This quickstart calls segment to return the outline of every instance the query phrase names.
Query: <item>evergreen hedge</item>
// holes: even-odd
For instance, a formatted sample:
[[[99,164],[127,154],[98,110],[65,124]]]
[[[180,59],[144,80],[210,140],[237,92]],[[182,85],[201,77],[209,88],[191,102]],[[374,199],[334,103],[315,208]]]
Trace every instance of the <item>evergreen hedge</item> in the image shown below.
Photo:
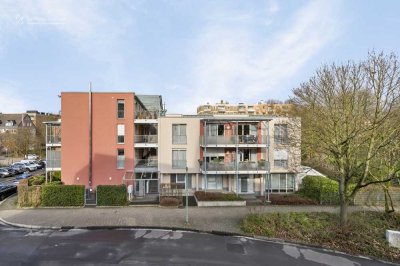
[[[339,183],[326,177],[316,176],[305,176],[303,180],[299,190],[299,194],[303,196],[307,197],[320,203],[321,204],[339,204]]]
[[[85,187],[82,185],[42,185],[42,192],[41,205],[44,206],[84,206],[84,199]]]
[[[127,189],[126,185],[100,185],[98,186],[97,187],[97,205],[100,206],[124,206],[128,204],[127,195]]]

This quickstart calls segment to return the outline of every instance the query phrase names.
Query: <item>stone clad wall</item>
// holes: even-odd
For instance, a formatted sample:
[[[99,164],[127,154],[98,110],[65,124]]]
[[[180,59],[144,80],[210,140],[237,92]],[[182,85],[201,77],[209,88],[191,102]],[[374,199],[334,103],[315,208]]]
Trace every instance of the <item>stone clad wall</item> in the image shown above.
[[[384,206],[385,202],[385,198],[383,190],[380,186],[371,186],[363,189],[359,191],[354,199],[354,204],[356,205],[379,206]],[[389,192],[392,199],[394,207],[395,206],[400,206],[400,187],[391,187],[390,189],[389,187]]]

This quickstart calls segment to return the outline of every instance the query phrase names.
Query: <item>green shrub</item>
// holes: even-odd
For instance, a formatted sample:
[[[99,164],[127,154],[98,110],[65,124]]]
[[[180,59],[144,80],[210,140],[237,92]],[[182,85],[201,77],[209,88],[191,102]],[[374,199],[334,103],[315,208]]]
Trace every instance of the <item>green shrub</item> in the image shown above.
[[[28,179],[28,184],[29,186],[36,185],[41,185],[45,183],[45,176],[34,176]]]
[[[52,183],[54,181],[61,181],[61,171],[55,171],[57,172],[53,172],[51,178]]]
[[[317,176],[305,176],[303,180],[299,190],[299,194],[303,196],[307,197],[320,203],[321,204],[339,204],[339,187],[338,182],[325,177]]]
[[[84,195],[85,187],[82,185],[43,185],[42,188],[42,206],[84,206]]]
[[[102,206],[123,206],[127,205],[128,201],[127,200],[127,189],[125,185],[101,185],[97,186],[97,205]]]
[[[241,201],[244,200],[240,197],[232,193],[226,193],[214,192],[196,191],[195,194],[197,200],[202,201]]]

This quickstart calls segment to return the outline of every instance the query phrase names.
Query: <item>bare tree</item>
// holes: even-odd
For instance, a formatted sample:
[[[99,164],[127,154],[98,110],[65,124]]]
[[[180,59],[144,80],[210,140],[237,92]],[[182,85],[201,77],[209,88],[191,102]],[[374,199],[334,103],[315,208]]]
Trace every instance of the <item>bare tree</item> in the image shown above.
[[[393,54],[387,55],[371,52],[366,61],[358,63],[350,62],[343,65],[326,65],[317,71],[315,76],[295,90],[293,100],[296,106],[296,112],[302,119],[302,145],[303,159],[308,160],[314,167],[325,170],[330,177],[339,183],[340,215],[342,225],[347,225],[347,208],[357,192],[362,188],[374,183],[384,183],[393,179],[392,175],[382,177],[374,175],[371,169],[372,165],[379,167],[376,161],[384,155],[385,148],[400,134],[400,124],[394,122],[398,113],[400,90],[400,74],[398,58]]]

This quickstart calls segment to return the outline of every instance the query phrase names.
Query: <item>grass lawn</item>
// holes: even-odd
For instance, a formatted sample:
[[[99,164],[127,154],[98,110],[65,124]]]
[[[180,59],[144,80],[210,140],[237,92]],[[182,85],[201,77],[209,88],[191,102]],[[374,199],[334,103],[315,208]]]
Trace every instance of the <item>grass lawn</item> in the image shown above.
[[[339,219],[336,214],[328,213],[294,213],[249,214],[243,221],[241,228],[245,233],[300,242],[307,244],[316,245],[345,252],[350,254],[371,256],[399,263],[400,261],[400,249],[390,248],[386,241],[385,236],[385,229],[391,229],[400,230],[400,214],[397,213],[387,214],[380,212],[356,212],[349,215],[349,225],[344,229],[339,228]]]

